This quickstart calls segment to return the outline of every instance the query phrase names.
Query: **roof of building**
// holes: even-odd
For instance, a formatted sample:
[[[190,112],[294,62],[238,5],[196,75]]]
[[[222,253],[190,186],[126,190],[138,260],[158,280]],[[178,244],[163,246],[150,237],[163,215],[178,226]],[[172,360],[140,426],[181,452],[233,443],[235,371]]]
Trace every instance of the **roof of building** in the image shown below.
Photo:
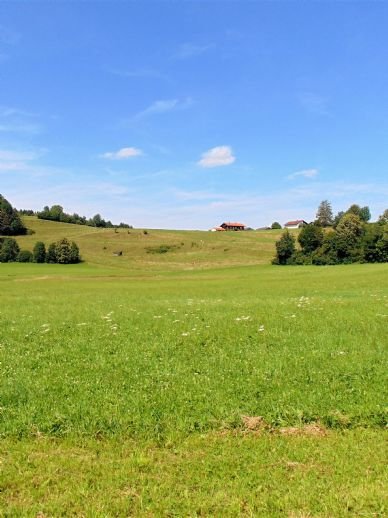
[[[301,223],[308,223],[304,220],[293,220],[295,221],[290,221],[286,223],[285,222],[285,226],[290,226],[297,225]]]
[[[238,226],[245,227],[245,224],[237,222],[226,222],[222,223],[222,225],[233,226]]]

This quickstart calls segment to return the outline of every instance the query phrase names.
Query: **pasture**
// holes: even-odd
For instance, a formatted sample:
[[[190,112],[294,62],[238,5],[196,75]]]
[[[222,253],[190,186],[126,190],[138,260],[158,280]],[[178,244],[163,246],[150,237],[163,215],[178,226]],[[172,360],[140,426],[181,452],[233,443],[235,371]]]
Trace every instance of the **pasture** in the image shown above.
[[[109,231],[35,221],[36,235],[17,238],[22,247],[51,238],[52,225],[59,225],[69,238],[76,239],[87,262],[77,265],[0,264],[1,446],[1,476],[0,508],[4,516],[162,516],[341,516],[345,515],[382,516],[385,512],[384,487],[384,447],[386,415],[386,357],[388,310],[388,266],[383,264],[328,267],[276,267],[268,265],[277,233],[214,234],[156,231],[115,234]],[[147,253],[144,242],[149,237],[154,247],[175,242],[181,247],[165,253]],[[123,257],[114,257],[111,251],[119,246],[125,251]]]

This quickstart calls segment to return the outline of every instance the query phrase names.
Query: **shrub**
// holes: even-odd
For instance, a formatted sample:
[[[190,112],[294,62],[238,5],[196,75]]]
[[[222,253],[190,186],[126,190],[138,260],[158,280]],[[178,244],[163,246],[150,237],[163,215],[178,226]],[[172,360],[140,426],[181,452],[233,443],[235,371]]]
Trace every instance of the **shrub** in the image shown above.
[[[75,242],[71,242],[71,244],[67,238],[63,238],[54,244],[55,248],[55,252],[56,262],[60,264],[72,264],[80,262],[79,252],[79,248]]]
[[[17,257],[17,261],[22,263],[26,263],[34,261],[33,260],[33,255],[31,251],[27,250],[21,250],[18,255]]]
[[[324,237],[324,233],[321,227],[315,224],[310,224],[303,227],[298,237],[298,242],[300,243],[302,250],[304,254],[311,254],[322,245]]]
[[[163,244],[158,246],[152,247],[146,247],[146,252],[148,253],[163,254],[168,252],[179,248],[179,246],[177,245],[169,245]]]
[[[7,262],[11,262],[16,261],[19,253],[20,249],[15,239],[11,238],[0,238],[0,262],[4,263]]]
[[[360,254],[362,257],[361,246],[361,237],[364,232],[364,227],[360,217],[351,212],[347,212],[341,219],[336,229],[336,248],[338,257],[344,262],[353,262],[359,260]]]
[[[273,259],[273,264],[279,264],[281,265],[290,264],[290,261],[295,251],[295,238],[290,234],[287,229],[282,235],[280,239],[276,243],[276,256],[274,260]]]
[[[46,259],[46,250],[45,245],[43,242],[39,241],[40,242],[36,242],[36,243],[33,250],[33,261],[37,263],[44,263]]]
[[[55,243],[51,243],[47,249],[46,260],[47,263],[55,263],[57,262],[56,251],[56,245]]]
[[[280,223],[278,222],[273,222],[271,226],[271,229],[281,229],[282,227]]]

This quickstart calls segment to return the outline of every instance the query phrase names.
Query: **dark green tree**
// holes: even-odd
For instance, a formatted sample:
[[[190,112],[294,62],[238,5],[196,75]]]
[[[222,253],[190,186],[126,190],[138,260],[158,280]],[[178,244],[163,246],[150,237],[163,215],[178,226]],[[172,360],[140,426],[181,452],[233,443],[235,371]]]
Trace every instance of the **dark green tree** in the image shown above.
[[[77,245],[74,241],[72,242],[65,238],[64,238],[55,243],[56,262],[60,264],[71,264],[78,263],[80,260],[79,253],[79,249]]]
[[[324,237],[324,233],[320,225],[313,224],[308,225],[304,226],[298,236],[298,241],[301,246],[303,254],[311,254],[321,246],[323,242]]]
[[[105,226],[103,224],[103,219],[102,219],[100,214],[97,214],[92,218],[91,223],[92,221],[92,226],[99,227]]]
[[[69,264],[72,262],[71,259],[72,258],[71,245],[67,238],[63,238],[57,242],[56,245],[56,262],[60,264]]]
[[[31,251],[27,250],[20,250],[20,251],[17,257],[17,261],[20,262],[25,263],[32,262],[33,260],[33,255]]]
[[[357,204],[353,204],[346,212],[346,213],[350,213],[355,215],[359,217],[361,221],[365,222],[369,221],[371,217],[370,210],[368,206],[361,207]]]
[[[295,240],[294,236],[290,234],[287,229],[282,235],[280,239],[276,243],[276,256],[273,262],[274,264],[278,264],[283,265],[287,264],[295,253]]]
[[[26,229],[23,224],[16,209],[14,209],[10,203],[0,194],[0,235],[12,236],[15,235],[21,235],[26,233]]]
[[[11,238],[0,238],[0,262],[3,263],[16,261],[19,253],[20,249],[15,239]]]
[[[40,242],[36,242],[36,243],[33,250],[33,261],[37,263],[44,263],[46,259],[46,250],[45,245],[43,242],[39,241]]]
[[[56,245],[55,243],[51,243],[48,248],[47,250],[46,257],[46,262],[49,263],[55,263],[57,262],[56,251]]]
[[[277,222],[273,222],[271,226],[271,229],[281,229],[282,227],[280,223],[276,221]]]
[[[330,202],[327,200],[323,200],[320,204],[317,211],[316,218],[316,223],[322,226],[323,227],[331,226],[333,223],[333,214]]]

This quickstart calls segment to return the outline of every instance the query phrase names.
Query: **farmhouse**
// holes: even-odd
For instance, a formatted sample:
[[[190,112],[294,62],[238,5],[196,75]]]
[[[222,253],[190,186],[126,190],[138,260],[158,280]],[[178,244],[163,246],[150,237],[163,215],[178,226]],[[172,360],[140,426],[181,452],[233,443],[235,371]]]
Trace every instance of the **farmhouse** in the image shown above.
[[[226,230],[222,227],[216,226],[218,227],[214,227],[210,230],[213,232],[220,231],[224,231]]]
[[[241,231],[245,230],[246,227],[245,224],[240,223],[236,222],[224,222],[219,226],[225,230],[237,231]]]
[[[285,223],[284,227],[288,229],[294,229],[301,228],[309,224],[306,221],[302,220],[296,220],[294,221],[290,221],[286,223]]]

